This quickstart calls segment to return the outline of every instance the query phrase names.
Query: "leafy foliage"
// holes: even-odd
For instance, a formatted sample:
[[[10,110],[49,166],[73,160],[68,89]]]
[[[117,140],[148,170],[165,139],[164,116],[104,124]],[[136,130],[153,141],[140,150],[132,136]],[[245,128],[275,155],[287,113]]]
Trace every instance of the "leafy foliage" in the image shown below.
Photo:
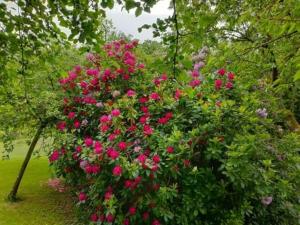
[[[203,59],[196,55],[192,57],[196,62],[192,74],[185,70],[181,70],[181,79],[176,83],[165,74],[155,74],[138,60],[133,50],[137,42],[126,43],[122,40],[107,44],[100,54],[88,55],[89,62],[83,66],[76,66],[61,82],[65,95],[61,119],[57,126],[59,133],[55,148],[49,157],[51,163],[56,170],[58,176],[63,176],[78,197],[78,206],[83,220],[101,224],[220,224],[266,224],[270,222],[277,224],[292,224],[298,221],[297,188],[299,184],[299,135],[285,131],[275,121],[279,118],[276,107],[269,107],[275,101],[271,96],[267,102],[260,102],[258,96],[239,86],[239,81],[233,73],[222,69],[204,74]],[[204,47],[199,54],[206,52]]]

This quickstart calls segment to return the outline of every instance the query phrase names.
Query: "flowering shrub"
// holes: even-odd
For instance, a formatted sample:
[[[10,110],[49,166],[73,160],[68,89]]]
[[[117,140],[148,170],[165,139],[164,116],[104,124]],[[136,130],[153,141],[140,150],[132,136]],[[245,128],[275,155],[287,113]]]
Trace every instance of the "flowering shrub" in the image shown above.
[[[136,57],[134,50],[138,43],[134,41],[127,43],[122,40],[106,44],[100,54],[88,54],[86,66],[76,66],[60,82],[64,91],[62,120],[56,125],[60,133],[59,142],[48,158],[55,168],[58,176],[63,176],[74,192],[82,219],[93,224],[149,224],[153,225],[168,224],[289,224],[296,220],[297,211],[294,206],[296,199],[297,170],[296,166],[297,154],[300,146],[297,135],[280,132],[270,118],[272,114],[251,94],[245,95],[244,91],[238,87],[234,73],[221,69],[211,74],[205,75],[200,73],[204,66],[203,59],[195,61],[192,73],[187,72],[185,81],[176,83],[165,74],[155,75]]]

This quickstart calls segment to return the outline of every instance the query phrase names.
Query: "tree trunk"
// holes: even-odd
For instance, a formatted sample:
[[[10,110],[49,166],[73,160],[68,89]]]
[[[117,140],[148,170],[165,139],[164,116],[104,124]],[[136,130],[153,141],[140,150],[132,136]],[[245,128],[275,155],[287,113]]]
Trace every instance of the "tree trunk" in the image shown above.
[[[42,132],[46,125],[45,123],[41,123],[38,128],[31,142],[27,153],[20,170],[16,180],[9,195],[8,196],[8,200],[11,201],[16,201],[17,199],[17,192],[23,176],[27,166],[30,160],[32,154],[39,139]]]

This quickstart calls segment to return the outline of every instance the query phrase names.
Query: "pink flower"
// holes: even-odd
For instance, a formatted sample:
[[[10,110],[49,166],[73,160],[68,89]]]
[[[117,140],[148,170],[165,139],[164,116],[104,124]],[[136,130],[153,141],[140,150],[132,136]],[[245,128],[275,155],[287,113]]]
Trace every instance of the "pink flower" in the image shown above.
[[[173,113],[171,112],[169,112],[165,114],[165,116],[167,119],[171,119],[173,117]]]
[[[143,129],[144,133],[144,135],[148,136],[152,134],[153,133],[153,129],[149,126],[151,125],[144,125]]]
[[[197,79],[192,80],[189,84],[190,86],[194,88],[200,85],[201,84],[201,80]]]
[[[81,125],[80,121],[76,120],[75,120],[73,124],[75,129],[79,129]]]
[[[87,69],[86,72],[87,75],[94,76],[98,76],[99,74],[99,73],[98,69]]]
[[[166,81],[168,78],[166,74],[162,74],[160,78],[162,79],[160,80]]]
[[[160,98],[159,94],[155,92],[151,93],[149,97],[151,98],[149,99],[155,100],[159,100]]]
[[[198,72],[200,71],[194,70],[192,71],[192,75],[194,78],[199,77],[200,73]]]
[[[126,150],[127,146],[126,142],[119,142],[118,146],[121,151],[122,149],[122,151]]]
[[[84,142],[87,148],[88,147],[89,147],[93,145],[93,139],[88,137],[86,138],[85,138]]]
[[[139,100],[139,102],[143,104],[144,103],[148,102],[149,99],[146,97],[141,97]]]
[[[152,225],[160,225],[160,222],[159,221],[155,219],[154,221],[153,219]]]
[[[111,113],[112,116],[114,117],[118,117],[120,114],[120,110],[118,109],[113,109]]]
[[[137,159],[140,163],[144,164],[147,158],[147,156],[143,154],[142,154],[138,156]]]
[[[271,196],[265,196],[267,197],[263,197],[261,200],[261,203],[266,206],[271,204],[273,200],[273,197]]]
[[[218,90],[221,88],[222,84],[222,80],[218,79],[216,80],[215,81],[215,89]]]
[[[173,153],[174,151],[174,147],[170,146],[167,147],[167,152],[169,153]]]
[[[139,121],[141,124],[145,124],[147,121],[148,117],[144,116],[140,117]]]
[[[58,150],[54,150],[50,156],[49,159],[50,162],[53,162],[59,159],[60,155]]]
[[[145,221],[149,219],[149,212],[144,212],[142,216],[143,220]]]
[[[78,196],[79,201],[82,202],[86,201],[87,200],[87,196],[84,192],[80,192]]]
[[[136,95],[136,92],[132,90],[128,90],[127,92],[127,96],[130,97],[132,97]]]
[[[76,115],[75,112],[69,112],[68,117],[68,119],[73,119],[75,116]]]
[[[224,75],[226,72],[224,68],[222,68],[217,71],[217,72],[219,75],[224,76]]]
[[[135,215],[136,211],[136,208],[134,207],[130,207],[129,210],[129,214],[131,215]]]
[[[84,81],[83,81],[81,82],[80,83],[80,87],[83,89],[87,88],[88,84]]]
[[[127,218],[123,221],[123,225],[129,225],[130,223],[129,219]]]
[[[180,100],[178,99],[180,98],[182,94],[181,90],[177,89],[176,89],[174,97],[176,100]]]
[[[112,191],[107,191],[104,195],[104,199],[106,200],[110,200],[113,194],[112,195]]]
[[[82,151],[82,147],[81,146],[77,146],[76,148],[76,152],[79,153]]]
[[[235,75],[233,74],[235,73],[229,72],[227,76],[229,80],[234,80]]]
[[[110,127],[107,125],[102,125],[100,128],[101,132],[105,132],[109,130]]]
[[[107,154],[110,158],[114,160],[118,158],[119,156],[119,151],[118,153],[115,149],[111,148],[108,148],[107,153]]]
[[[122,167],[118,165],[114,167],[113,170],[113,175],[116,176],[121,176],[122,172]]]
[[[168,121],[168,119],[164,117],[160,118],[158,120],[159,125],[160,124],[166,124]]]
[[[110,121],[110,120],[109,116],[105,115],[103,115],[102,117],[101,115],[100,121],[101,123],[105,123]]]
[[[148,107],[146,106],[141,106],[141,108],[140,108],[143,113],[148,113],[149,111]]]
[[[127,188],[130,188],[132,185],[132,181],[128,180],[126,180],[124,185],[126,189]]]
[[[160,158],[159,155],[155,154],[157,155],[154,155],[152,159],[155,163],[159,163],[160,162]]]
[[[108,138],[109,142],[110,140],[111,142],[115,140],[117,136],[114,134],[110,134]]]
[[[90,220],[93,222],[97,222],[98,220],[98,218],[97,214],[93,213],[95,214],[93,214],[90,216]]]
[[[106,217],[106,221],[110,223],[112,223],[114,220],[114,216],[112,214],[108,214]]]
[[[66,127],[66,122],[65,121],[62,121],[58,122],[56,126],[58,130],[63,131],[64,131],[64,130]]]
[[[232,89],[233,88],[233,84],[231,82],[227,82],[225,86],[227,89]]]
[[[94,152],[95,154],[99,154],[102,153],[102,144],[98,141],[96,141],[94,145]]]
[[[112,223],[114,220],[114,216],[112,214],[108,214],[106,217],[107,222]]]

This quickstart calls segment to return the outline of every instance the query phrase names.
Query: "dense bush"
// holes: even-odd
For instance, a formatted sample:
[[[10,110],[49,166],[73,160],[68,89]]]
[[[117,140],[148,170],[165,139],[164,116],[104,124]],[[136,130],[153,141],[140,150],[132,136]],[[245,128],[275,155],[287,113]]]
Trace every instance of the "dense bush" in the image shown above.
[[[96,54],[88,54],[86,66],[75,66],[68,76],[60,81],[64,91],[64,103],[62,119],[57,125],[60,140],[48,158],[56,170],[58,176],[63,176],[77,196],[77,202],[82,220],[95,224],[187,224],[296,224],[299,214],[297,189],[300,180],[299,171],[299,136],[285,131],[283,124],[276,124],[271,117],[277,117],[276,108],[269,102],[260,102],[257,94],[248,92],[239,87],[238,80],[233,73],[222,69],[206,75],[202,74],[207,49],[203,48],[193,59],[195,68],[190,72],[182,72],[178,82],[165,74],[154,74],[138,60],[134,52],[137,42],[126,43],[122,40],[106,44],[102,53]]]

